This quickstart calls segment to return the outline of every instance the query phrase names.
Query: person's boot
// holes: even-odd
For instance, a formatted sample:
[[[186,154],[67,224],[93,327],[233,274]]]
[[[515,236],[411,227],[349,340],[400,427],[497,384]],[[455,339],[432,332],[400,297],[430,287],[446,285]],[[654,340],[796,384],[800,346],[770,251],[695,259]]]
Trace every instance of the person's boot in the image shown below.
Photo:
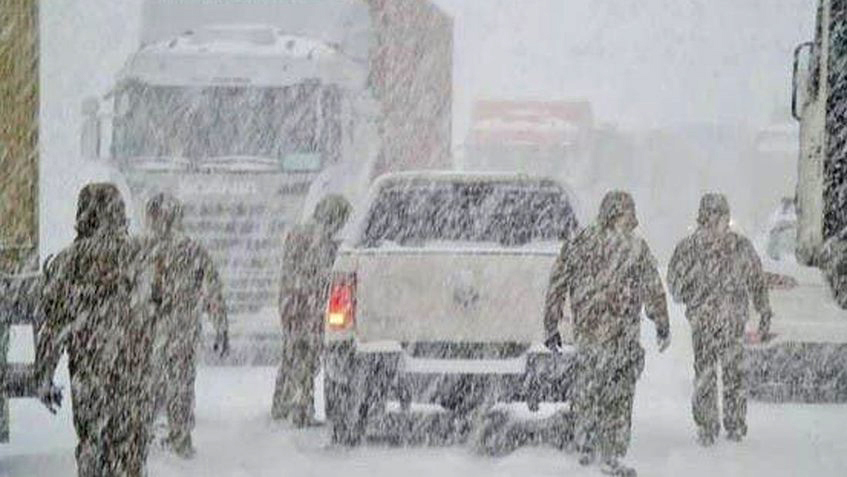
[[[194,457],[196,453],[195,449],[193,448],[191,436],[190,434],[186,434],[182,435],[172,434],[167,439],[169,446],[174,454],[184,459],[190,459]]]
[[[607,458],[602,462],[600,470],[603,474],[616,477],[637,477],[637,473],[635,469],[622,464],[617,458]]]
[[[702,427],[698,427],[697,437],[697,441],[701,446],[706,447],[712,446],[715,442],[716,438],[716,433],[705,427],[700,426]]]
[[[596,460],[596,453],[589,449],[584,448],[579,450],[579,459],[578,461],[581,466],[588,466],[593,464]]]
[[[271,411],[271,415],[273,420],[279,421],[284,420],[288,418],[291,412],[290,408],[277,401],[274,401]]]
[[[741,442],[746,434],[746,429],[741,428],[739,429],[735,429],[727,430],[727,439],[733,442]]]
[[[324,423],[318,420],[313,417],[304,417],[298,418],[292,420],[294,427],[299,428],[320,427],[324,425]]]
[[[291,412],[293,426],[297,428],[317,427],[322,425],[321,422],[316,420],[312,414],[311,409],[307,408],[308,409],[296,409]]]

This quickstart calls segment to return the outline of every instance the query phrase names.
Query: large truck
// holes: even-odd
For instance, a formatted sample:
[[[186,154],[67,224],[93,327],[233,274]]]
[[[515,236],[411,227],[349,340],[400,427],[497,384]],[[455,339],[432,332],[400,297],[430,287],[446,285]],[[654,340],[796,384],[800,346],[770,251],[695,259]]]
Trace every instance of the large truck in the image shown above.
[[[9,399],[35,396],[32,364],[9,362],[8,351],[12,325],[30,326],[36,323],[35,312],[38,283],[38,113],[39,81],[38,58],[38,2],[30,0],[12,0],[5,3],[0,11],[0,23],[5,31],[0,37],[0,114],[0,226],[0,443],[9,441]]]
[[[283,234],[289,225],[300,220],[323,193],[340,192],[355,200],[377,174],[389,170],[412,168],[444,168],[449,166],[452,68],[452,20],[427,0],[300,0],[239,2],[147,0],[143,6],[141,46],[127,61],[113,88],[102,98],[85,100],[81,142],[83,156],[104,161],[128,199],[134,224],[142,223],[144,204],[153,193],[168,191],[185,203],[185,229],[209,249],[222,275],[232,338],[261,336],[272,341],[277,325],[273,308],[277,298]]]
[[[588,173],[591,135],[594,127],[592,109],[588,101],[532,101],[510,100],[480,100],[474,104],[463,166],[467,170],[498,172],[519,172],[528,174],[543,175],[572,180]]]
[[[792,112],[800,124],[800,140],[795,204],[796,218],[795,264],[788,261],[765,263],[770,270],[792,275],[796,280],[796,286],[777,287],[770,293],[775,316],[772,328],[776,336],[770,343],[748,348],[753,397],[775,400],[812,401],[847,401],[847,313],[843,308],[844,280],[847,276],[847,268],[843,267],[845,239],[843,232],[847,224],[847,92],[847,0],[819,0],[814,40],[800,45],[795,49]]]
[[[800,124],[800,149],[796,198],[798,220],[797,249],[797,260],[808,266],[817,266],[825,242],[839,234],[847,225],[847,194],[844,189],[847,184],[847,102],[847,0],[819,0],[814,40],[800,44],[795,50],[792,104],[792,113]]]

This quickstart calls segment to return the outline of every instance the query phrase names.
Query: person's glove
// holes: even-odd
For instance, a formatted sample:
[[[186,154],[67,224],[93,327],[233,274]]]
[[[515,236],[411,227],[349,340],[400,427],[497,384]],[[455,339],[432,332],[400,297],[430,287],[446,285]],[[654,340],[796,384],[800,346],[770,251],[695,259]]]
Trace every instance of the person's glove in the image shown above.
[[[761,314],[759,326],[758,330],[759,336],[759,341],[763,343],[768,341],[774,337],[770,332],[770,325],[772,321],[773,316],[772,312],[769,311]]]
[[[217,333],[213,346],[214,352],[218,354],[222,358],[228,355],[230,349],[229,346],[228,335],[227,331],[223,331]]]
[[[665,332],[657,333],[657,342],[658,352],[663,353],[669,346],[671,341],[670,334],[669,330]]]
[[[758,330],[758,343],[764,343],[768,342],[776,336],[770,332],[768,327],[764,327],[760,326]]]
[[[562,339],[560,333],[557,331],[548,337],[545,341],[545,346],[551,351],[555,353],[560,353],[562,350]]]
[[[52,414],[56,414],[61,405],[63,397],[62,396],[62,388],[56,386],[51,382],[44,382],[39,387],[37,391],[37,396],[42,403]]]

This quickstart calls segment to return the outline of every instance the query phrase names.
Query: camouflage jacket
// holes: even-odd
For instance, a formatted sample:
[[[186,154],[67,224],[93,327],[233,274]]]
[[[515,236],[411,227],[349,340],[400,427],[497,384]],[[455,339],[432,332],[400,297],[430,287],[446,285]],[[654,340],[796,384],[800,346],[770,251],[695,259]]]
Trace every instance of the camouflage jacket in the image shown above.
[[[574,338],[578,346],[615,345],[628,345],[639,340],[641,311],[645,309],[648,318],[654,321],[660,336],[666,336],[669,332],[669,322],[665,295],[654,257],[643,239],[596,226],[591,226],[579,232],[573,241],[564,245],[553,267],[545,307],[545,328],[549,336],[553,334],[562,315],[563,304],[569,298],[573,317]]]
[[[149,277],[141,243],[123,234],[100,234],[89,238],[77,240],[48,263],[45,272],[42,305],[45,320],[39,331],[36,353],[37,375],[41,382],[50,381],[62,352],[67,350],[69,357],[69,368],[74,392],[89,396],[133,397],[146,390],[144,377],[148,374],[156,322],[149,312]]]
[[[732,324],[737,328],[746,320],[750,298],[759,315],[767,316],[771,313],[765,277],[759,257],[749,240],[735,232],[716,233],[699,227],[695,232],[681,241],[675,249],[668,267],[668,285],[674,301],[686,305],[689,319],[700,310],[735,310],[731,313],[720,313],[714,316],[735,317],[741,322]]]
[[[164,238],[147,238],[146,243],[153,271],[152,300],[160,320],[160,329],[164,331],[182,330],[196,334],[201,330],[201,318],[203,314],[207,315],[218,334],[226,332],[228,325],[221,281],[217,269],[208,253],[200,244],[185,236],[176,235]]]
[[[339,245],[333,238],[326,234],[321,226],[313,221],[295,227],[287,234],[284,245],[279,308],[283,326],[320,332],[322,322],[321,317],[326,303],[331,271]]]

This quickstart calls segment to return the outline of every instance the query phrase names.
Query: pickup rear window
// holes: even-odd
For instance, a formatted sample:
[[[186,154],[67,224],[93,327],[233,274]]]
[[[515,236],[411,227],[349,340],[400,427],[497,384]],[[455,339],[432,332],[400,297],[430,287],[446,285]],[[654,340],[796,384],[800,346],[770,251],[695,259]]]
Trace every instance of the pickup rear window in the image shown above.
[[[362,247],[377,247],[386,241],[402,245],[418,246],[429,241],[492,242],[507,246],[516,246],[538,241],[559,241],[569,239],[577,224],[572,207],[561,187],[537,183],[511,182],[450,182],[442,181],[424,184],[395,184],[382,188],[370,209],[361,242]]]

